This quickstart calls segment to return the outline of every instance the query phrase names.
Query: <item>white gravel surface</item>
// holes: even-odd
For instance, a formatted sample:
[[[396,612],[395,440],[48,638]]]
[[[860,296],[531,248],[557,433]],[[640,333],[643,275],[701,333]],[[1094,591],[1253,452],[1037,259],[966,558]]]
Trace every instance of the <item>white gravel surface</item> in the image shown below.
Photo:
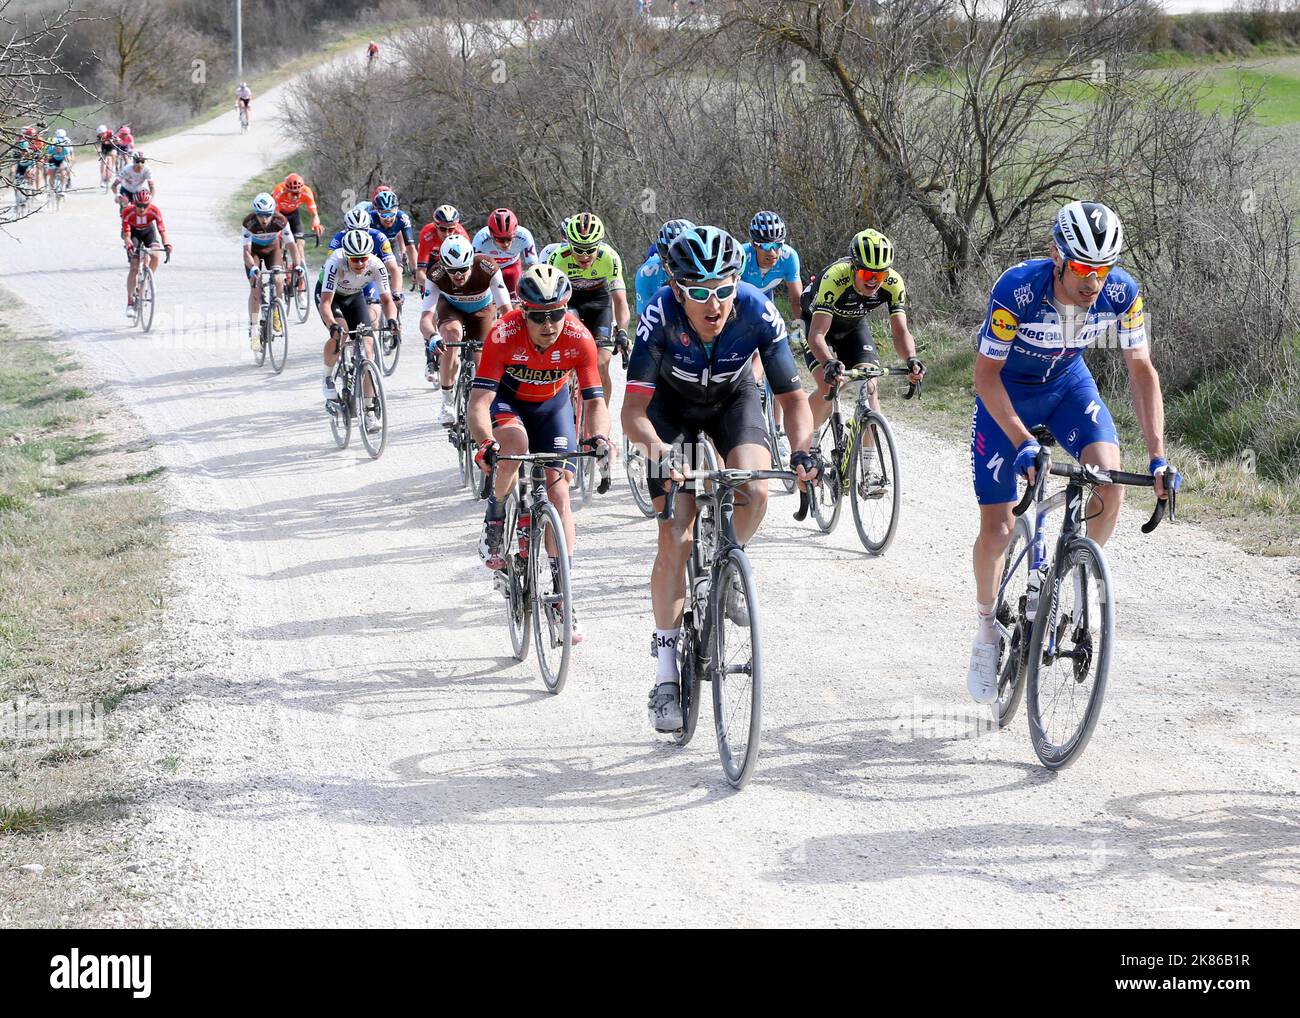
[[[240,137],[233,113],[149,147],[176,255],[159,275],[160,319],[149,337],[124,322],[124,268],[110,199],[91,191],[16,227],[0,244],[0,278],[98,369],[155,435],[167,473],[180,593],[150,655],[157,682],[131,702],[139,769],[152,775],[133,854],[154,891],[125,921],[203,926],[537,924],[868,925],[1289,925],[1297,920],[1300,600],[1296,561],[1250,558],[1190,523],[1140,537],[1145,503],[1127,514],[1111,547],[1120,633],[1103,718],[1082,761],[1055,776],[1037,764],[1022,717],[1004,733],[973,737],[964,676],[973,612],[968,550],[976,519],[963,448],[899,427],[907,486],[900,538],[880,561],[860,553],[849,513],[829,541],[790,521],[794,499],[778,496],[752,549],[763,597],[767,662],[764,749],[753,784],[736,794],[723,782],[706,709],[695,743],[680,751],[652,734],[643,709],[652,674],[648,580],[654,536],[622,487],[581,513],[575,587],[588,637],[562,695],[546,695],[532,661],[513,663],[499,600],[474,550],[482,511],[456,486],[453,453],[437,428],[416,342],[408,345],[390,386],[391,444],[379,462],[333,448],[319,398],[321,325],[292,329],[289,366],[279,378],[250,364],[237,236],[221,210],[241,181],[285,154],[264,95],[251,133]],[[149,763],[177,755],[175,775]],[[91,182],[94,160],[83,160],[78,182]]]

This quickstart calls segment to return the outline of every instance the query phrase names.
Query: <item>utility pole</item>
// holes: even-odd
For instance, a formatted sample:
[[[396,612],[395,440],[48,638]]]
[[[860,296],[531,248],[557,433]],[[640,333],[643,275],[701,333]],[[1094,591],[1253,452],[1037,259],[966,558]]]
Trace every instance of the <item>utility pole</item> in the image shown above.
[[[242,0],[232,0],[233,8],[233,38],[235,80],[238,82],[243,80],[242,61]]]

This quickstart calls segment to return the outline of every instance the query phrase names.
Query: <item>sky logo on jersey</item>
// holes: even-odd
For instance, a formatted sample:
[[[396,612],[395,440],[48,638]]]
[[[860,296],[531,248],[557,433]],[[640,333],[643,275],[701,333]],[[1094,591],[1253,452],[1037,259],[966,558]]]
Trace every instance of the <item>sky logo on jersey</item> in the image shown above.
[[[1010,342],[1015,336],[1018,329],[1018,320],[1007,309],[998,308],[993,311],[990,321],[991,330],[998,339],[1004,342]]]
[[[1000,470],[1005,462],[1003,457],[1000,453],[995,455],[987,462],[987,467],[992,473],[995,482],[1000,482]]]

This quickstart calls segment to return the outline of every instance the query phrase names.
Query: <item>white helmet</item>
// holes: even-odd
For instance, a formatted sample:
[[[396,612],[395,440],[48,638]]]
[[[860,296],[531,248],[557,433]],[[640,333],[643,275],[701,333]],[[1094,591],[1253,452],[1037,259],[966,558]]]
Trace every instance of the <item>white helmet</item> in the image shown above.
[[[345,227],[349,230],[365,230],[369,228],[371,221],[369,211],[359,205],[349,210],[345,215],[344,220]]]
[[[253,213],[265,216],[274,214],[276,210],[276,204],[274,199],[271,194],[263,192],[256,195],[252,202],[252,209]]]
[[[345,255],[350,258],[360,258],[369,256],[373,253],[374,247],[373,239],[366,230],[350,230],[344,234],[341,247]]]
[[[1075,201],[1064,206],[1057,214],[1053,229],[1054,241],[1064,258],[1098,266],[1116,264],[1123,245],[1123,228],[1119,217],[1103,203],[1088,201]]]
[[[61,142],[67,139],[66,131],[60,128],[56,130],[55,135],[55,139]]]
[[[100,124],[97,129],[97,134],[100,134],[108,132],[108,127],[104,124]]]
[[[461,236],[455,235],[447,238],[442,244],[439,251],[442,265],[449,270],[456,271],[464,270],[471,267],[475,258],[475,253],[471,244]]]

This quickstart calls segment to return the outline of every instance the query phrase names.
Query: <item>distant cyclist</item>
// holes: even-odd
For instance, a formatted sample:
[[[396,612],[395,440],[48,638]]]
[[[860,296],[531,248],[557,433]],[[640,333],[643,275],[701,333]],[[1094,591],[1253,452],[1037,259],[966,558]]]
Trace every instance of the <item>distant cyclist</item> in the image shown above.
[[[695,224],[689,220],[680,218],[670,220],[664,223],[659,231],[649,254],[637,273],[635,283],[636,292],[637,316],[640,317],[661,288],[668,284],[668,274],[666,268],[668,246],[685,230],[694,228]]]
[[[500,270],[507,289],[513,298],[523,269],[537,262],[537,254],[534,240],[531,232],[519,224],[516,215],[508,208],[497,208],[489,214],[487,224],[476,233],[473,240],[474,249],[493,258]]]
[[[167,234],[161,211],[154,205],[148,188],[133,192],[131,203],[121,210],[121,236],[130,266],[127,281],[127,318],[134,319],[137,310],[134,303],[134,292],[141,259],[134,254],[137,245],[143,244],[144,257],[148,257],[151,271],[157,272],[159,265],[157,247],[161,246],[169,255],[173,248],[167,238]]]
[[[791,344],[804,341],[804,328],[799,315],[803,287],[800,275],[800,260],[797,251],[787,243],[787,226],[781,217],[773,211],[763,210],[754,215],[749,226],[750,242],[743,247],[745,262],[742,280],[753,285],[772,300],[779,285],[784,285],[794,321],[790,322]],[[779,403],[774,405],[773,412],[780,439],[782,460],[788,455],[788,441],[784,436],[783,415]],[[756,378],[761,385],[763,380],[761,362],[756,357],[754,364]]]
[[[249,346],[255,352],[261,348],[261,338],[256,329],[262,294],[259,282],[259,270],[283,268],[285,251],[292,245],[293,237],[286,218],[276,211],[275,201],[269,193],[261,192],[253,198],[250,214],[243,220],[243,263],[250,285],[248,304],[249,324]],[[276,276],[273,283],[276,296],[283,297],[283,278]]]
[[[147,190],[156,197],[158,190],[157,184],[153,177],[150,168],[146,165],[147,159],[143,150],[137,150],[132,153],[131,164],[117,173],[113,180],[111,188],[119,205],[128,206],[134,199],[136,191]]]
[[[305,265],[304,232],[301,221],[301,210],[305,208],[311,217],[310,229],[319,237],[323,231],[313,191],[298,173],[289,173],[283,181],[275,185],[271,193],[277,204],[277,211],[286,216],[295,239],[295,264]]]
[[[407,264],[414,270],[417,263],[414,228],[410,216],[399,208],[398,195],[390,189],[386,189],[374,195],[370,226],[380,231],[388,241],[396,255],[404,255]],[[400,303],[403,287],[402,258],[395,259],[395,271],[390,269],[391,285]]]
[[[1117,214],[1100,202],[1075,200],[1058,211],[1052,230],[1050,257],[1026,260],[1006,270],[995,284],[980,335],[974,382],[977,397],[971,431],[971,466],[981,522],[973,553],[978,622],[968,670],[968,692],[977,703],[992,703],[997,697],[998,632],[993,614],[997,585],[1013,529],[1012,505],[1017,501],[1017,477],[1024,474],[1032,484],[1040,446],[1031,429],[1047,425],[1062,448],[1081,464],[1112,470],[1121,468],[1121,451],[1114,421],[1083,358],[1084,350],[1100,342],[1121,350],[1128,369],[1135,413],[1146,442],[1157,498],[1180,489],[1181,475],[1165,458],[1163,400],[1158,373],[1150,357],[1143,298],[1138,281],[1116,264],[1123,248],[1123,226]],[[1088,537],[1104,545],[1113,532],[1124,497],[1123,485],[1097,486],[1084,513]]]
[[[71,171],[75,158],[74,148],[64,129],[57,129],[45,147],[46,161],[45,175],[47,187],[52,187],[55,176],[61,177],[65,190],[71,187]]]
[[[245,115],[247,121],[251,126],[251,103],[253,96],[252,92],[246,82],[242,82],[236,90],[237,108],[242,109]]]
[[[432,259],[436,263],[441,245],[450,236],[457,235],[472,242],[472,238],[462,222],[459,211],[453,205],[443,204],[435,208],[432,219],[420,229],[418,236],[417,259],[417,283],[423,295]],[[434,378],[427,376],[431,382]]]
[[[97,127],[95,135],[99,161],[101,185],[107,186],[114,174],[113,162],[116,149],[114,133],[106,125],[102,124]]]

